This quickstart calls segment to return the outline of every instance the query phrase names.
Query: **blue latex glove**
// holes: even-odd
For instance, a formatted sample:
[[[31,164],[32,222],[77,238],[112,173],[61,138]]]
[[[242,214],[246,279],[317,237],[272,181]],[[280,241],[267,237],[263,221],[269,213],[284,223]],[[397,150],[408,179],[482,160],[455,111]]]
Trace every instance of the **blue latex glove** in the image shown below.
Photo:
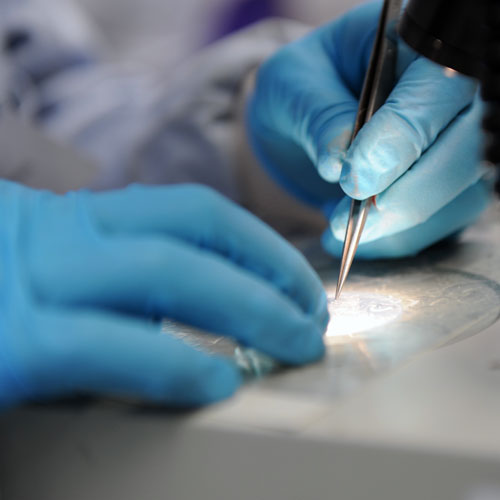
[[[139,187],[103,194],[78,192],[62,196],[32,190],[0,180],[0,408],[28,399],[43,399],[82,392],[134,397],[167,405],[183,406],[200,405],[230,396],[242,382],[236,366],[228,359],[204,354],[161,332],[152,317],[167,317],[234,338],[293,365],[317,360],[324,353],[322,334],[328,320],[325,293],[319,279],[299,252],[256,218],[209,189],[193,185],[158,188]]]
[[[349,149],[348,145],[377,26],[381,3],[377,2],[359,7],[333,23],[284,48],[262,66],[248,112],[249,134],[256,153],[272,174],[298,195],[324,208],[330,218],[331,228],[324,236],[325,247],[335,255],[340,255],[349,205],[348,198],[339,203],[344,191],[353,198],[362,199],[381,193],[369,216],[357,255],[368,258],[409,256],[441,239],[455,233],[473,221],[488,203],[490,188],[479,165],[481,103],[476,96],[476,83],[460,75],[447,76],[443,68],[417,55],[401,43],[399,49],[398,81],[386,103],[363,128]]]

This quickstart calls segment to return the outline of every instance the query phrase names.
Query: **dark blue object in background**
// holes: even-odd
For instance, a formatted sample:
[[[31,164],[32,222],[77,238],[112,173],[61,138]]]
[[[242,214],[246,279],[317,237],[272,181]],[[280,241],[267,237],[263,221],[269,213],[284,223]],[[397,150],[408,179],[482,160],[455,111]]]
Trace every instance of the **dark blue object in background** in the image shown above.
[[[268,17],[283,15],[280,8],[280,4],[279,0],[234,0],[233,4],[229,7],[225,7],[216,21],[214,31],[208,42],[212,42],[222,37],[240,29],[248,25]]]

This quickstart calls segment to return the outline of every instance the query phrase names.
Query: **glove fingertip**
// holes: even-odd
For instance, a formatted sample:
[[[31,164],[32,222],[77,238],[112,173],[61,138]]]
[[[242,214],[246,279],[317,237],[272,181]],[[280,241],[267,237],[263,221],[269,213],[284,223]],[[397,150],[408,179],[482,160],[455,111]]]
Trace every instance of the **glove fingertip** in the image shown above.
[[[327,292],[323,290],[315,311],[313,316],[316,320],[318,326],[322,332],[326,330],[330,317],[328,309],[328,298],[326,293]]]
[[[345,156],[345,151],[340,151],[333,153],[328,153],[320,155],[318,162],[318,172],[322,179],[326,180],[325,181],[334,183],[339,181],[341,175],[342,167]]]
[[[344,241],[348,220],[350,208],[350,201],[347,203],[343,202],[335,212],[330,220],[330,225],[328,233],[330,234],[332,238],[342,242]]]
[[[228,359],[220,358],[213,358],[209,366],[204,370],[203,377],[203,382],[197,395],[197,399],[196,403],[203,405],[213,403],[224,400],[232,396],[242,384],[243,381],[242,376],[236,365]]]
[[[342,253],[342,249],[343,245],[342,241],[335,238],[331,230],[327,229],[323,234],[321,239],[323,248],[330,254],[335,257],[341,258]]]
[[[298,357],[298,362],[302,364],[303,363],[308,363],[318,361],[324,357],[325,351],[325,345],[323,340],[322,331],[321,333],[316,329],[310,332],[310,334],[304,344],[304,346]]]
[[[373,175],[374,170],[373,166],[367,165],[364,161],[357,158],[353,155],[350,160],[349,158],[344,162],[339,182],[344,192],[351,198],[361,200],[368,198],[376,194],[381,190],[380,185],[381,176]]]
[[[285,336],[281,338],[280,344],[272,346],[268,351],[269,354],[284,363],[293,366],[297,366],[318,361],[324,356],[325,350],[323,339],[323,330],[319,328],[316,321],[304,315],[297,318],[295,324],[291,325]]]

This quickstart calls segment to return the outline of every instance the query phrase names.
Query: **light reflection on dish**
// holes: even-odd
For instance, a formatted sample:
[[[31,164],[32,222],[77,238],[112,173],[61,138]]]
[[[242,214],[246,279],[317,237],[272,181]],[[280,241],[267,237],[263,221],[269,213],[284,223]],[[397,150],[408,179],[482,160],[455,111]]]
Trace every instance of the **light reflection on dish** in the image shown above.
[[[403,310],[401,301],[395,297],[378,294],[360,293],[349,293],[345,292],[336,302],[333,295],[328,297],[328,307],[331,318],[325,335],[326,340],[340,337],[351,336],[358,333],[365,332],[392,322],[400,316]]]

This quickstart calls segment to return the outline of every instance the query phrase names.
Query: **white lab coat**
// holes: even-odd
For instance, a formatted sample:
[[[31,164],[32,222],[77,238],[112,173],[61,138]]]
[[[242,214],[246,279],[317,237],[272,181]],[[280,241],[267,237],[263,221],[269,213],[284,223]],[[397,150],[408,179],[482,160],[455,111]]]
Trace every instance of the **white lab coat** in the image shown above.
[[[30,41],[1,59],[0,74],[6,75],[1,89],[4,96],[16,90],[23,116],[54,142],[67,145],[91,161],[95,168],[87,183],[90,188],[107,189],[125,186],[133,182],[156,184],[195,182],[211,186],[231,198],[249,207],[280,230],[287,232],[295,226],[306,227],[303,215],[312,229],[316,224],[309,220],[312,212],[298,206],[257,168],[246,145],[242,115],[244,86],[255,68],[281,45],[305,33],[307,28],[297,22],[274,20],[266,21],[240,32],[205,49],[182,64],[162,68],[105,60],[100,55],[98,38],[85,18],[65,0],[0,0],[3,10],[1,31],[4,38],[20,27],[29,34]],[[286,209],[278,209],[277,199],[286,204]],[[46,175],[46,187],[50,189],[50,176]],[[69,185],[71,188],[71,172],[68,166]],[[30,180],[23,177],[22,181],[30,185]],[[15,179],[15,171],[8,176]],[[79,183],[81,178],[74,168]]]

